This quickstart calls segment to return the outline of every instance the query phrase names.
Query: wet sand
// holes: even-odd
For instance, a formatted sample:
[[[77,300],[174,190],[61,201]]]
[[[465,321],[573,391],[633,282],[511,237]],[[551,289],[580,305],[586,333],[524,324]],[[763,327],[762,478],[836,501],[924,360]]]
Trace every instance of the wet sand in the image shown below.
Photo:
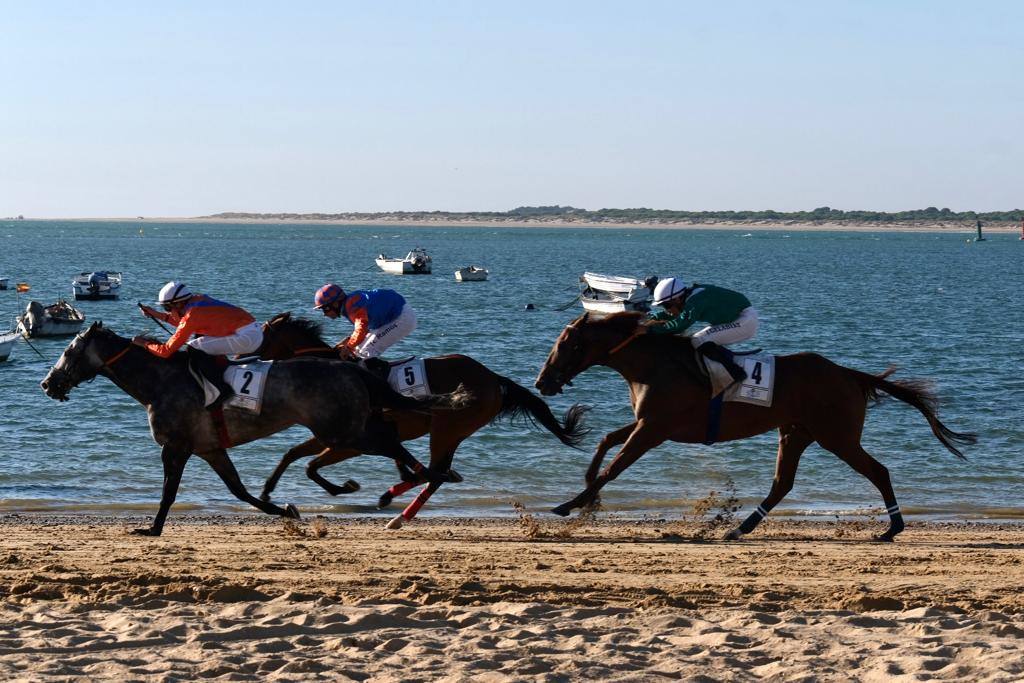
[[[422,519],[398,531],[384,531],[383,520],[313,519],[296,524],[265,517],[172,515],[162,538],[132,537],[125,532],[148,521],[141,518],[35,515],[0,516],[0,677],[30,679],[52,676],[154,680],[536,680],[540,681],[599,680],[1020,680],[1024,672],[1024,525],[912,523],[895,544],[872,543],[881,524],[773,521],[741,543],[715,541],[721,530],[707,522],[637,521],[573,521]]]

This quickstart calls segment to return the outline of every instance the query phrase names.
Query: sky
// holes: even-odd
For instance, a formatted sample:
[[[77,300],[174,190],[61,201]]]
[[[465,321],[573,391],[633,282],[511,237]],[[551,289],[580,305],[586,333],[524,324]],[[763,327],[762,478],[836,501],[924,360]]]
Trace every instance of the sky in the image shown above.
[[[841,208],[894,211],[932,206],[982,211],[1024,208],[1024,3],[915,1],[801,2],[572,2],[211,2],[31,2],[0,0],[0,217],[200,216],[218,212],[326,212],[408,210],[499,211],[525,205],[569,205],[589,209],[642,207],[689,210]]]

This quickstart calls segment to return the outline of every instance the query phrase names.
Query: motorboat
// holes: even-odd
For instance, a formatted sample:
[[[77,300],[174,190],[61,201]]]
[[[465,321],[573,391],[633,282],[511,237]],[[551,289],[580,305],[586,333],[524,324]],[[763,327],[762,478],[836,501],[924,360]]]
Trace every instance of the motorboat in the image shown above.
[[[479,281],[486,281],[490,272],[484,268],[471,265],[455,271],[455,279],[460,282]]]
[[[122,276],[121,272],[105,271],[96,271],[94,272],[82,272],[72,280],[72,287],[75,300],[113,300],[118,298],[122,282]]]
[[[600,313],[614,313],[626,311],[649,311],[653,299],[653,290],[659,280],[656,276],[642,279],[618,276],[610,276],[586,271],[580,279],[580,300],[585,310]]]
[[[432,270],[432,259],[423,248],[416,247],[403,258],[388,258],[382,252],[375,260],[376,265],[386,272],[397,274],[430,274]]]
[[[7,332],[0,332],[0,362],[5,361],[10,357],[15,341],[20,337],[20,333],[16,330],[12,330]]]
[[[37,301],[30,301],[24,314],[18,317],[18,331],[27,337],[66,336],[77,334],[86,319],[83,313],[69,304],[64,299],[59,299],[56,303],[45,307]]]

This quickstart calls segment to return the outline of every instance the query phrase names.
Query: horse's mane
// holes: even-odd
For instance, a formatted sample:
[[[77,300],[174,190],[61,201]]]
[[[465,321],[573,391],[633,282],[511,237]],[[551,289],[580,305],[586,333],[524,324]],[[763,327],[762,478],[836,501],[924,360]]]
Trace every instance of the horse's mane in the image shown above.
[[[647,315],[643,313],[635,311],[625,311],[607,315],[603,318],[595,319],[594,322],[611,328],[624,333],[631,333]]]
[[[647,318],[647,314],[642,312],[632,311],[627,311],[610,314],[602,318],[592,318],[594,323],[605,325],[625,335],[633,332],[640,323]],[[686,345],[690,343],[690,335],[672,334],[670,335],[657,335],[652,338],[660,338],[670,340],[669,343],[676,344],[682,343],[685,340]]]
[[[323,338],[323,328],[320,322],[299,317],[292,317],[291,312],[285,312],[275,316],[268,321],[268,326],[277,331],[283,331],[287,330],[302,334],[328,347],[331,345]]]

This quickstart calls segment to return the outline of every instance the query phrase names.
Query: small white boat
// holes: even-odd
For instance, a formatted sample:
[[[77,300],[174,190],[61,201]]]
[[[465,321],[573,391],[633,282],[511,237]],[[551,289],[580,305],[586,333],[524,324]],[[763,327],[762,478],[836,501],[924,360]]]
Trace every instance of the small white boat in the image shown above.
[[[8,285],[9,279],[8,277],[0,277],[0,290],[4,290],[8,289]]]
[[[653,298],[653,290],[658,281],[656,277],[641,279],[617,276],[612,276],[586,272],[580,279],[580,300],[585,310],[600,313],[614,313],[626,311],[649,311]]]
[[[72,280],[72,287],[75,300],[113,300],[118,298],[122,282],[122,276],[121,272],[105,271],[96,271],[94,272],[82,272]]]
[[[86,320],[84,314],[60,298],[55,304],[45,307],[37,301],[31,301],[28,305],[25,313],[18,317],[18,331],[27,337],[64,336],[77,334]]]
[[[382,252],[375,260],[376,265],[386,272],[397,274],[431,274],[432,260],[423,248],[416,247],[403,258],[388,258]]]
[[[460,282],[479,281],[486,281],[490,272],[484,268],[472,265],[455,271],[455,279]]]
[[[7,360],[11,354],[15,342],[20,336],[19,332],[15,330],[7,332],[0,332],[0,362]]]

